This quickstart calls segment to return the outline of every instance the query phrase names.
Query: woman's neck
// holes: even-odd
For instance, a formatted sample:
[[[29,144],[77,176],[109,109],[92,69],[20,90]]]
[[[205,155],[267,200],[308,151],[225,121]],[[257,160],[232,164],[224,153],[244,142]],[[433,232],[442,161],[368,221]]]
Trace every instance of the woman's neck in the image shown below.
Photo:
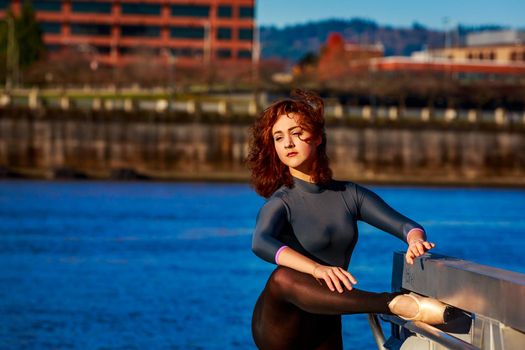
[[[308,173],[289,167],[290,174],[294,177],[307,182],[314,183],[311,173]]]

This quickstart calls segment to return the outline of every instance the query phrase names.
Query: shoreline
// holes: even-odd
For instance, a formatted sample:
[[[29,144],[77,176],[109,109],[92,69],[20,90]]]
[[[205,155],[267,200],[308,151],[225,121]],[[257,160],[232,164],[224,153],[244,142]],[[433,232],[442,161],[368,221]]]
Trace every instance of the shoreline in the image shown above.
[[[60,169],[55,171],[21,168],[1,168],[0,173],[0,181],[20,180],[69,181],[102,181],[125,182],[133,181],[156,182],[233,183],[249,183],[249,172],[202,172],[198,173],[176,172],[142,172],[129,169],[118,169],[111,172],[105,171],[80,171],[72,169]],[[334,179],[342,180],[371,185],[450,187],[475,187],[498,188],[525,188],[525,178],[518,176],[482,177],[470,178],[455,176],[430,176],[426,174],[397,176],[389,174],[360,176],[355,174],[340,174],[335,172]]]

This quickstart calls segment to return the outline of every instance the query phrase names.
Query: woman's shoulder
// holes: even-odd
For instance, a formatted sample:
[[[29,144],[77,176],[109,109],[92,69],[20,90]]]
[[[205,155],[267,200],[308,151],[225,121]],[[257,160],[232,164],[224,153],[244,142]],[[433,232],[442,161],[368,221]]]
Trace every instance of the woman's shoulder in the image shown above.
[[[289,217],[290,210],[286,200],[287,194],[286,189],[280,188],[273,193],[266,201],[263,205],[260,210],[259,215],[272,215],[270,216],[279,215],[284,215],[287,217]]]
[[[289,197],[290,193],[290,189],[287,187],[283,185],[274,192],[267,200],[267,202],[273,201],[274,203],[275,201],[282,202],[286,202],[287,197]]]
[[[357,184],[351,181],[347,180],[339,180],[333,179],[331,185],[335,190],[348,191],[356,190],[360,186]]]
[[[362,199],[364,195],[365,196],[372,191],[366,187],[352,181],[346,180],[333,180],[333,184],[334,188],[340,191],[345,192],[346,195],[358,200]]]

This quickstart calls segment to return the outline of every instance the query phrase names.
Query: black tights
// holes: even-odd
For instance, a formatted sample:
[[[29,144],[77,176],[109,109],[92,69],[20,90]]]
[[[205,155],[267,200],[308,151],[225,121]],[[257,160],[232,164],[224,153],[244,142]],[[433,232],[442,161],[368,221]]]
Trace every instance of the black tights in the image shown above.
[[[278,267],[271,275],[255,306],[252,321],[252,334],[257,347],[262,350],[297,349],[342,349],[341,324],[341,314],[372,313],[391,314],[387,304],[400,293],[375,293],[354,289],[350,290],[345,289],[343,293],[330,291],[324,283],[322,285],[311,276],[286,267]]]

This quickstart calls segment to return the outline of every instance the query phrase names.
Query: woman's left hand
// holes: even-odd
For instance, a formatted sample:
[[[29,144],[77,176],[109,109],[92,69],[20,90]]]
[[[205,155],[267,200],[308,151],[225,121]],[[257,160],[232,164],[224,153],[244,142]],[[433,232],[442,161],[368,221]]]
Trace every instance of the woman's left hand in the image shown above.
[[[405,256],[407,264],[413,264],[415,258],[420,256],[422,255],[427,251],[435,247],[435,244],[424,240],[422,239],[417,239],[410,242]]]

